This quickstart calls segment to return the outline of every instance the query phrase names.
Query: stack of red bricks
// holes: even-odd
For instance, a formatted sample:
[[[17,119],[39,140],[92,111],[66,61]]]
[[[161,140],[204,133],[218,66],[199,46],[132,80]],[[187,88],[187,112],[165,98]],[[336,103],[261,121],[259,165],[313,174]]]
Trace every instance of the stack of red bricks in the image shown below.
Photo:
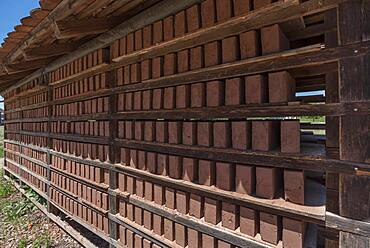
[[[99,49],[99,50],[84,56],[76,60],[61,67],[54,71],[49,73],[50,82],[53,83],[70,77],[75,75],[102,64],[109,62],[109,51],[106,49]]]

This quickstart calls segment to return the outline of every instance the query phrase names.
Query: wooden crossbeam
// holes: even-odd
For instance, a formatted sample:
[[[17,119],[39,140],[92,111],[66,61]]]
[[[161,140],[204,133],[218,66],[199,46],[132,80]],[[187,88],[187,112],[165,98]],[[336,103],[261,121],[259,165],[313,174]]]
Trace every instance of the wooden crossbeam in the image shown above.
[[[32,48],[28,48],[24,50],[24,54],[27,61],[36,59],[52,57],[54,56],[66,54],[74,50],[83,43],[80,41],[76,41],[74,42],[46,45]]]
[[[113,17],[111,18],[89,18],[81,20],[66,20],[56,21],[54,24],[55,31],[55,35],[57,39],[61,39],[72,38],[87,35],[100,34],[105,32],[122,22],[122,18]]]

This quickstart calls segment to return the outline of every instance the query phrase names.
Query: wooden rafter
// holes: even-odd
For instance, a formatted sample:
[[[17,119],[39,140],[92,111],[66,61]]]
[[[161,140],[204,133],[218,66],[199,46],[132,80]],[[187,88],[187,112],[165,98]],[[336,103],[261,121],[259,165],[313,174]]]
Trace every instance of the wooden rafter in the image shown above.
[[[54,57],[52,56],[62,55],[68,53],[72,51],[82,44],[82,42],[80,41],[77,41],[73,42],[57,44],[53,44],[36,47],[24,49],[24,53],[26,60],[31,60],[43,58]]]
[[[77,37],[87,35],[100,34],[105,32],[122,22],[122,18],[113,17],[111,18],[89,18],[81,20],[66,20],[58,21],[54,23],[55,30],[55,34],[58,39],[63,39]]]

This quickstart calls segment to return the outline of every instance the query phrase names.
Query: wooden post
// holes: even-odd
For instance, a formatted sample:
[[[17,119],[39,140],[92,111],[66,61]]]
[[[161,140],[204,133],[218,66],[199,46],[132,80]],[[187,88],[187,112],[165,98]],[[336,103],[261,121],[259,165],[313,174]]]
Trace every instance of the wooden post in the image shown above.
[[[356,115],[356,109],[353,109],[353,113],[346,115],[340,117],[340,159],[349,161],[370,163],[370,140],[369,133],[370,115]],[[370,216],[370,175],[349,175],[341,174],[339,180],[339,212],[341,216],[351,219],[364,221],[368,221]],[[370,85],[368,81],[370,77],[370,55],[365,55],[360,57],[348,58],[340,60],[340,69],[339,98],[340,102],[366,101],[370,101]],[[340,40],[340,45],[344,45],[368,41],[370,38],[370,2],[366,0],[357,0],[339,4],[338,17]],[[368,247],[370,241],[370,237],[366,237],[351,233],[340,231],[340,247]]]

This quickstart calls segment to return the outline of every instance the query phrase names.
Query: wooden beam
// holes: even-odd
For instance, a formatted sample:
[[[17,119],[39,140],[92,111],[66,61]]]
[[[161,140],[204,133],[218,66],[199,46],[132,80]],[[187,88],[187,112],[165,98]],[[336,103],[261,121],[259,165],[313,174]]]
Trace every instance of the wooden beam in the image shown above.
[[[9,72],[16,72],[23,71],[27,70],[38,69],[46,65],[56,58],[57,57],[51,57],[53,58],[48,58],[38,59],[29,61],[19,62],[5,65],[8,71]]]
[[[109,30],[123,21],[124,19],[117,17],[113,17],[109,18],[90,18],[79,20],[66,20],[56,21],[54,25],[55,31],[55,35],[57,39],[64,39],[78,37],[88,35],[100,34],[105,32]]]
[[[73,42],[64,43],[58,44],[53,44],[36,47],[30,48],[25,49],[24,52],[26,60],[31,60],[43,58],[54,57],[52,56],[62,55],[66,54],[74,50],[83,43],[80,41],[75,41]]]

